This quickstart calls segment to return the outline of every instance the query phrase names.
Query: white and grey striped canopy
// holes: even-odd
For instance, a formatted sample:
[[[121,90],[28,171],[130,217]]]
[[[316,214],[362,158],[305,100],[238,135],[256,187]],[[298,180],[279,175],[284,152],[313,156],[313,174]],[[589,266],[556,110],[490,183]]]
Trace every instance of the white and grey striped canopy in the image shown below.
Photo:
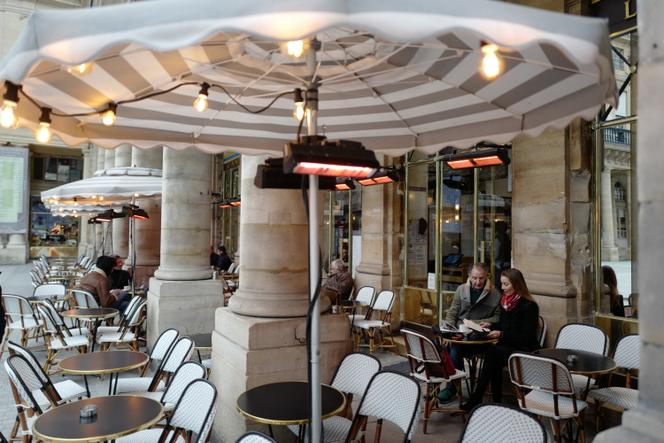
[[[113,168],[97,171],[93,177],[68,183],[42,192],[41,197],[45,206],[55,212],[79,210],[81,212],[94,212],[95,206],[104,210],[114,205],[130,202],[132,198],[140,198],[160,196],[162,192],[162,171],[157,169],[130,167]]]
[[[521,133],[536,135],[549,126],[564,127],[575,117],[592,118],[603,103],[616,104],[617,97],[605,20],[556,13],[488,0],[443,1],[439,0],[251,0],[160,0],[97,8],[60,11],[37,11],[32,15],[17,42],[0,65],[0,79],[16,82],[41,105],[68,114],[104,109],[109,103],[140,97],[188,81],[222,84],[243,104],[253,108],[263,107],[278,94],[308,84],[310,70],[303,61],[295,61],[280,51],[280,41],[315,37],[323,44],[317,55],[316,75],[320,82],[319,132],[331,139],[361,140],[370,149],[394,155],[416,148],[429,154],[447,146],[468,147],[480,141],[508,142]],[[120,106],[115,127],[102,126],[99,116],[54,118],[53,129],[70,146],[89,141],[108,148],[127,142],[142,148],[165,145],[178,149],[194,146],[207,152],[280,153],[284,143],[295,138],[297,123],[292,117],[293,97],[282,97],[266,113],[255,115],[245,112],[217,88],[210,91],[210,109],[200,114],[191,105],[200,88],[192,84],[161,96]],[[505,63],[504,74],[491,82],[478,74],[482,41],[498,44]],[[19,106],[22,125],[35,128],[40,110],[22,97]],[[95,60],[93,72],[81,78],[67,72],[65,66]]]

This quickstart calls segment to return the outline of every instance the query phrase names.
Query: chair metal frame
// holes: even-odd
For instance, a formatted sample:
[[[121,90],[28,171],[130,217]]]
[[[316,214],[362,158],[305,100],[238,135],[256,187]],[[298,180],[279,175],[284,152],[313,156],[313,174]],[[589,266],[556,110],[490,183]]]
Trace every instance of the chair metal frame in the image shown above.
[[[353,323],[353,333],[355,336],[355,349],[357,350],[361,346],[361,338],[364,337],[367,339],[370,354],[377,348],[392,348],[396,346],[391,330],[391,318],[395,297],[394,291],[390,290],[382,290],[374,299],[368,311],[364,320],[358,320]],[[389,337],[391,344],[385,344],[385,337]],[[375,312],[379,313],[379,319],[373,318]],[[376,346],[376,339],[377,333],[380,341]],[[384,299],[389,297],[389,302],[384,304]]]

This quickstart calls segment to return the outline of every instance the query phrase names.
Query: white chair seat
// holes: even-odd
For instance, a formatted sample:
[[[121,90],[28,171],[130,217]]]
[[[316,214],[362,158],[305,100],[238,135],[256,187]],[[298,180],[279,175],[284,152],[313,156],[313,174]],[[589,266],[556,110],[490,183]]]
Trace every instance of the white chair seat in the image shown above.
[[[73,347],[86,346],[88,345],[88,339],[86,336],[78,335],[68,337],[64,337],[65,342],[64,343],[58,338],[52,338],[50,344],[50,348],[54,350],[68,349]]]
[[[117,393],[130,393],[147,392],[152,380],[152,377],[130,377],[126,378],[119,378],[117,386]],[[157,388],[157,391],[163,391],[165,385],[163,381],[160,381]]]
[[[24,318],[23,321],[19,320],[9,323],[8,328],[11,330],[18,330],[34,328],[38,326],[43,326],[44,322],[41,319],[38,321],[33,318]]]
[[[345,418],[340,416],[333,416],[323,421],[323,431],[325,438],[325,443],[344,442],[352,424],[351,420]],[[299,431],[299,426],[295,425],[288,425],[289,430],[297,436]],[[305,437],[305,442],[309,442],[308,437]]]
[[[97,336],[97,342],[101,344],[102,343],[127,343],[135,341],[135,333],[127,332],[123,337],[121,332],[116,332],[114,333],[103,334]]]
[[[75,327],[71,327],[67,329],[72,335],[73,336],[85,336],[89,335],[89,331],[88,328],[84,327],[79,327],[81,328]]]
[[[354,322],[353,326],[363,329],[381,328],[389,325],[390,324],[380,320],[358,320]]]
[[[627,410],[634,408],[638,401],[638,390],[622,387],[608,387],[593,390],[589,393],[588,398],[590,400],[601,403],[606,407],[614,406],[620,409]]]
[[[456,369],[456,373],[448,378],[438,377],[431,377],[427,380],[426,376],[422,373],[411,373],[410,375],[415,378],[421,381],[425,382],[429,381],[431,383],[446,383],[458,379],[466,377],[466,372]]]
[[[554,395],[540,391],[532,391],[524,397],[524,404],[523,409],[535,414],[553,418],[556,417],[554,406]],[[576,417],[578,413],[587,407],[587,403],[580,400],[576,401],[578,411],[574,414],[573,406],[573,402],[571,398],[558,395],[559,417],[563,419],[567,418]]]
[[[212,359],[210,358],[206,359],[203,359],[201,362],[202,366],[209,370],[210,369],[212,369]]]
[[[363,320],[365,320],[365,314],[349,314],[348,317],[351,324],[355,325],[358,321]]]
[[[140,443],[157,442],[163,431],[163,429],[157,428],[140,431],[114,440],[118,443]],[[178,436],[177,440],[174,441],[177,443],[183,443],[186,441],[180,436]],[[172,431],[171,431],[165,441],[169,441],[172,435]]]
[[[75,399],[86,395],[86,391],[85,388],[70,380],[67,380],[58,382],[53,385],[60,396],[64,401]],[[32,391],[32,394],[36,402],[41,406],[48,406],[50,403],[43,393],[38,389]]]
[[[579,395],[580,395],[586,392],[586,388],[591,389],[596,385],[596,380],[587,376],[579,374],[571,374],[574,385],[575,391]],[[590,384],[587,383],[590,378]]]
[[[114,333],[120,332],[120,327],[118,326],[99,326],[97,329],[97,335]]]

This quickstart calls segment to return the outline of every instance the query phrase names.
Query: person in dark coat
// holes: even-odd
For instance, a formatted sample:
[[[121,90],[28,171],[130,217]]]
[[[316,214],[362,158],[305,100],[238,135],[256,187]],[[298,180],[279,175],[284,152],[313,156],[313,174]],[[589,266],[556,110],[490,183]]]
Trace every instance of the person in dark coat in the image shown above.
[[[537,335],[537,328],[539,317],[539,309],[528,289],[522,274],[518,269],[508,269],[501,272],[501,288],[503,293],[500,302],[500,315],[498,324],[479,323],[484,327],[493,327],[492,331],[488,333],[488,338],[498,338],[498,344],[487,348],[482,371],[474,391],[471,394],[467,402],[462,405],[462,409],[469,411],[481,403],[487,387],[491,384],[493,402],[500,403],[502,399],[502,369],[507,363],[509,356],[515,352],[532,352],[538,348]]]
[[[227,271],[232,263],[232,261],[228,254],[226,249],[225,246],[221,245],[219,247],[219,253],[218,257],[217,268],[222,271]]]
[[[127,271],[123,269],[124,259],[118,255],[115,255],[115,265],[112,270],[109,276],[110,289],[124,289],[125,287],[130,285],[131,279],[131,274]]]
[[[210,246],[210,266],[215,268],[218,266],[219,260],[219,254],[216,253],[213,246]]]

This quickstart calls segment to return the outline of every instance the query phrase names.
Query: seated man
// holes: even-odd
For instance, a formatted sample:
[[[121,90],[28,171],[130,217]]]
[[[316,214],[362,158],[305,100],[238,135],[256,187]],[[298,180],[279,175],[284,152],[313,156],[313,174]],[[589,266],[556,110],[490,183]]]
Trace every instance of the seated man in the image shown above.
[[[335,304],[340,304],[344,301],[348,300],[351,294],[353,286],[353,280],[351,274],[349,273],[345,264],[341,259],[337,259],[332,262],[330,268],[330,274],[323,286],[326,289],[328,289],[337,293],[338,297]]]
[[[482,263],[475,263],[472,268],[468,282],[459,286],[456,291],[451,305],[445,318],[445,322],[455,327],[465,319],[473,320],[478,323],[497,324],[499,320],[499,305],[501,294],[496,290],[488,279],[488,267]],[[463,357],[472,355],[483,350],[480,346],[467,349],[460,346],[451,346],[450,353],[455,365],[459,369],[463,369]],[[454,385],[450,384],[438,394],[441,401],[449,401],[456,393]]]
[[[123,311],[128,304],[131,297],[125,292],[119,289],[110,289],[110,285],[109,276],[116,263],[116,258],[108,256],[100,256],[97,260],[95,265],[90,272],[85,275],[75,289],[81,289],[90,293],[95,297],[100,306],[114,308]]]
[[[115,265],[112,270],[109,276],[110,289],[124,289],[125,287],[130,285],[131,279],[131,274],[127,271],[123,269],[124,260],[120,255],[115,255]]]

